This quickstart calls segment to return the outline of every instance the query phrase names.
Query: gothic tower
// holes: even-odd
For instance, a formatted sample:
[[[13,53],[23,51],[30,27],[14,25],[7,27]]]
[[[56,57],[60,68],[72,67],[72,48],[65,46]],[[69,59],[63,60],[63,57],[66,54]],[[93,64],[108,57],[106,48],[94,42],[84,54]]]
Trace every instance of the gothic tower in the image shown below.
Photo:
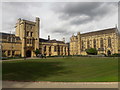
[[[82,54],[81,53],[81,39],[80,32],[77,33],[78,43],[78,55]]]
[[[19,36],[21,40],[22,45],[21,54],[22,57],[31,57],[35,56],[34,50],[35,51],[37,49],[39,49],[39,19],[40,18],[36,17],[36,21],[34,22],[22,19],[18,19],[18,23],[17,21],[15,28],[16,28],[16,36]]]

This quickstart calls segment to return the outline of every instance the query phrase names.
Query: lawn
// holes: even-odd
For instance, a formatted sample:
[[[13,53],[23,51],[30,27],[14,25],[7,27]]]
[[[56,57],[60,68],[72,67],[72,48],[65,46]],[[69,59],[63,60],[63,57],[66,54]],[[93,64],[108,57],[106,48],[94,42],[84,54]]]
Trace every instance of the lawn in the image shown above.
[[[9,80],[26,81],[52,81],[76,82],[109,82],[118,81],[118,58],[106,58],[88,57],[77,57],[73,58],[54,58],[40,59],[30,60],[12,61],[3,61],[2,64],[2,74],[3,80]]]

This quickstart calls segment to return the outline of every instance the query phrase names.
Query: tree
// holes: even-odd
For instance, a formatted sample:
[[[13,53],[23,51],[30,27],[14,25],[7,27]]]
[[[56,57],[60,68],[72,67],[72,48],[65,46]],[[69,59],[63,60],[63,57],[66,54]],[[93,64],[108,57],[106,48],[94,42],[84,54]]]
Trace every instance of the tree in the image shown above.
[[[91,49],[86,49],[86,53],[90,55],[97,55],[97,51],[98,52],[95,48],[89,48]]]
[[[37,49],[33,52],[36,54],[36,57],[39,53],[40,55],[40,51],[41,50]]]

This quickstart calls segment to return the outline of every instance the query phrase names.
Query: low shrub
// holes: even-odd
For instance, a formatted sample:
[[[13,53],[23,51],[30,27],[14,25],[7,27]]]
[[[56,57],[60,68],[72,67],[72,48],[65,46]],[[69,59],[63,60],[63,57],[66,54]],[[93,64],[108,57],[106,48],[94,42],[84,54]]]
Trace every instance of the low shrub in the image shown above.
[[[120,57],[120,53],[115,53],[110,56],[112,57]]]
[[[98,51],[94,48],[89,48],[91,49],[86,49],[86,53],[89,55],[97,55]]]

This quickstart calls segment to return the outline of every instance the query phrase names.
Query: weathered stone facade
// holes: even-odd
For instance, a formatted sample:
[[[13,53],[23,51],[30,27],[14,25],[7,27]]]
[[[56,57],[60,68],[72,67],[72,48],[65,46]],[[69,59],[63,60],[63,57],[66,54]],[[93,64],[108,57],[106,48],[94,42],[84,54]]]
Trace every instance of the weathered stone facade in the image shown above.
[[[47,56],[62,55],[67,55],[68,51],[67,48],[68,48],[67,44],[64,44],[66,43],[62,41],[50,40],[40,39],[39,36],[40,21],[38,17],[37,17],[35,22],[22,19],[18,19],[18,23],[17,21],[15,28],[16,28],[16,32],[15,36],[14,34],[2,33],[0,33],[1,38],[0,41],[1,42],[0,45],[1,48],[0,48],[2,52],[2,56],[11,57],[19,56],[26,57],[32,57],[36,56],[34,52],[37,49],[39,49],[41,54],[46,54]],[[58,51],[58,47],[59,45],[60,49]],[[45,48],[46,46],[46,51],[44,50]],[[49,51],[48,49],[49,47]],[[51,47],[51,51],[50,49]],[[56,52],[55,50],[56,48]]]
[[[44,54],[47,56],[54,56],[58,55],[63,56],[64,55],[68,55],[68,45],[64,43],[66,42],[62,41],[58,41],[54,39],[55,40],[50,40],[50,38],[48,35],[48,40],[40,38],[40,46],[41,54],[45,55]]]
[[[22,46],[21,47],[21,42],[20,38],[14,35],[14,34],[0,33],[0,36],[2,36],[0,39],[0,43],[1,41],[0,45],[0,49],[2,49],[1,52],[2,50],[2,55],[3,57],[6,56],[10,57],[15,56],[19,56],[21,54],[21,50]]]
[[[107,55],[109,53],[113,54],[116,53],[120,53],[120,36],[117,28],[108,28],[110,29],[101,30],[93,32],[86,33],[80,34],[80,31],[76,36],[72,35],[72,37],[70,39],[70,54],[73,55],[85,55],[87,54],[85,50],[89,48],[96,48],[98,50],[98,54],[99,54],[103,53]]]

